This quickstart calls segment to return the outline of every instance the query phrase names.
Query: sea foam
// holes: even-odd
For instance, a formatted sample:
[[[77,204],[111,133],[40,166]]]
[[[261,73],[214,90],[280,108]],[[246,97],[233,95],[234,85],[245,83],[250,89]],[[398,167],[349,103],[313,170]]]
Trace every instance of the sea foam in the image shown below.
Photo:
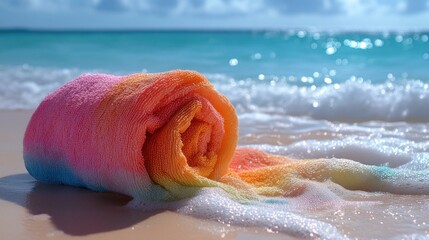
[[[232,225],[246,227],[261,227],[266,229],[266,231],[276,233],[283,233],[292,236],[301,238],[328,239],[343,239],[344,237],[335,227],[327,223],[302,216],[291,211],[289,202],[283,199],[267,198],[266,201],[251,202],[247,204],[241,204],[229,198],[225,192],[217,188],[202,188],[197,195],[191,198],[175,202],[153,203],[149,203],[133,201],[127,205],[132,208],[140,209],[145,211],[164,210],[169,210],[199,218],[220,222],[228,226]]]
[[[300,86],[285,82],[268,81],[263,83],[251,79],[241,80],[223,78],[217,75],[218,81],[213,81],[217,88],[227,96],[240,112],[255,112],[273,114],[280,114],[296,116],[308,116],[318,119],[323,119],[335,121],[345,121],[349,122],[377,120],[384,121],[409,121],[424,122],[429,121],[429,111],[427,111],[429,104],[429,84],[419,80],[411,80],[394,82],[388,81],[382,84],[373,84],[368,81],[359,80],[353,77],[346,80],[342,83],[305,86]]]
[[[336,84],[308,85],[300,86],[274,77],[270,81],[268,77],[263,81],[255,79],[235,79],[222,74],[206,74],[209,79],[219,91],[226,95],[235,106],[239,115],[250,112],[296,116],[307,116],[317,119],[352,122],[376,120],[385,121],[404,121],[425,122],[429,121],[429,111],[427,111],[429,104],[429,84],[419,80],[411,80],[394,82],[388,81],[382,84],[372,84],[368,81],[359,80],[352,78]],[[0,90],[0,109],[28,109],[35,108],[46,95],[65,83],[85,72],[101,72],[96,70],[86,71],[78,69],[57,69],[24,65],[20,66],[0,66],[0,79],[2,83]]]
[[[65,69],[36,67],[24,64],[20,66],[0,66],[0,79],[1,83],[0,90],[0,109],[28,109],[35,108],[48,94],[74,78],[83,72],[76,69]]]
[[[245,113],[239,117],[241,129],[240,140],[241,146],[256,148],[272,154],[283,155],[298,159],[319,158],[341,158],[350,159],[367,165],[384,166],[412,170],[429,170],[429,125],[424,123],[390,122],[375,121],[362,123],[351,123],[333,122],[308,118],[258,113]]]

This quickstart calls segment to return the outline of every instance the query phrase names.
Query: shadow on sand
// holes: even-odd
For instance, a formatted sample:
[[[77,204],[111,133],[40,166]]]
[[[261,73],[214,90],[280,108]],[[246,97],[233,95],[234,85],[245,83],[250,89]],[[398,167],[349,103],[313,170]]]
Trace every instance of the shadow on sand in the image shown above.
[[[26,208],[30,214],[34,215],[45,214],[49,215],[53,224],[60,230],[69,235],[80,236],[97,233],[111,231],[130,227],[160,212],[150,212],[138,211],[124,207],[132,198],[114,193],[104,193],[96,192],[85,189],[72,187],[61,185],[49,185],[38,182],[28,174],[17,174],[0,178],[0,199],[16,203]]]

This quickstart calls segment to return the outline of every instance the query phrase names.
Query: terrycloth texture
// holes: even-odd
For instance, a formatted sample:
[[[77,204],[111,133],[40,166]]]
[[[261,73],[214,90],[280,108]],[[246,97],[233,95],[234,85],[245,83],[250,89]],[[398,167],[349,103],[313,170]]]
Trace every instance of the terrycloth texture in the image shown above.
[[[420,193],[428,190],[425,182],[422,188],[401,188],[413,178],[417,181],[423,177],[421,173],[406,173],[385,167],[366,166],[352,161],[339,159],[321,160],[291,160],[281,156],[269,155],[258,150],[242,148],[236,151],[238,124],[234,108],[226,98],[217,92],[205,77],[193,71],[173,71],[156,74],[136,74],[125,76],[116,76],[97,74],[83,75],[48,96],[35,111],[26,131],[24,142],[24,160],[29,173],[42,182],[79,186],[101,191],[112,191],[126,194],[138,199],[169,200],[190,196],[201,187],[221,187],[233,197],[240,200],[253,199],[262,196],[295,196],[301,194],[312,181],[322,182],[330,180],[347,188],[375,191],[388,191],[400,193]]]

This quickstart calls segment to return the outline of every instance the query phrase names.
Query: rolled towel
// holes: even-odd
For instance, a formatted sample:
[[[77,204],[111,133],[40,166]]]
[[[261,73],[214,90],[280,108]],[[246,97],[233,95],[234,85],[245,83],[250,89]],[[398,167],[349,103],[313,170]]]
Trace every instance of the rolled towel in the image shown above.
[[[26,168],[31,175],[42,182],[78,186],[100,191],[110,191],[122,193],[143,200],[172,200],[187,197],[202,187],[220,187],[237,199],[243,200],[257,198],[261,196],[294,196],[304,191],[309,181],[322,181],[330,180],[350,189],[404,193],[429,193],[426,175],[420,172],[411,173],[384,167],[368,166],[348,160],[337,159],[301,160],[297,161],[281,156],[272,155],[253,149],[242,148],[235,151],[238,135],[238,122],[234,108],[227,98],[217,92],[205,77],[195,72],[178,70],[163,73],[117,76],[98,74],[83,75],[65,85],[45,98],[33,114],[24,136],[24,157]],[[405,188],[401,185],[417,183],[419,188]]]

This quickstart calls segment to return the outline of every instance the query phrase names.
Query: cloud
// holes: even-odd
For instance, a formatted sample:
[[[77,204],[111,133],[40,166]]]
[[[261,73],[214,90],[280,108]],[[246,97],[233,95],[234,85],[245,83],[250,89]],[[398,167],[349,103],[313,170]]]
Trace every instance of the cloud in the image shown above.
[[[149,14],[174,15],[218,16],[245,15],[269,15],[275,13],[279,15],[286,15],[325,14],[338,14],[357,15],[398,13],[413,14],[420,13],[426,11],[429,0],[92,0],[96,2],[96,9],[104,11],[135,11]],[[71,0],[61,0],[64,1],[73,1]],[[38,1],[36,0],[27,0],[30,1]]]
[[[407,14],[411,14],[420,13],[428,10],[429,6],[429,1],[425,0],[407,0],[409,1],[405,1],[405,8],[403,11],[403,13]]]
[[[152,14],[159,14],[163,15],[172,13],[176,10],[180,2],[184,2],[180,0],[99,0],[95,4],[95,9],[100,11],[113,12],[122,12],[126,11],[131,12],[140,12]],[[186,1],[187,2],[191,1]]]
[[[418,14],[426,12],[429,8],[429,0],[337,0],[340,4],[344,12],[350,15],[374,15],[397,14],[399,15],[404,14]]]
[[[150,8],[148,9],[155,13],[167,14],[170,13],[176,9],[178,8],[179,2],[178,0],[165,0],[161,1],[157,0],[152,0],[148,1]]]
[[[276,10],[280,13],[289,15],[294,14],[322,14],[339,13],[340,9],[337,0],[290,0],[286,1],[280,0],[266,0],[267,5]]]
[[[72,11],[89,10],[114,13],[125,12],[135,12],[156,15],[191,15],[200,16],[204,15],[209,16],[248,15],[269,15],[274,13],[287,16],[294,15],[319,14],[339,14],[356,15],[379,14],[418,14],[429,10],[429,0],[0,0],[0,8],[10,8],[34,11]]]
[[[125,28],[151,28],[164,29],[179,28],[216,29],[243,28],[247,29],[264,28],[310,28],[333,29],[338,28],[367,30],[371,28],[385,30],[386,26],[390,29],[429,29],[429,0],[0,0],[0,27],[12,28],[16,27],[31,28],[54,28],[58,29],[67,28],[71,29],[90,28],[120,29]]]
[[[128,10],[127,7],[122,0],[102,0],[96,4],[95,7],[98,10],[112,12],[121,12],[127,10]]]
[[[195,4],[195,0],[192,5],[187,5],[183,4],[181,10],[175,13],[186,14],[213,16],[224,16],[245,15],[266,14],[268,9],[263,0],[209,0],[199,1],[201,3]],[[180,1],[183,3],[184,1]]]
[[[37,12],[44,12],[78,10],[89,9],[94,8],[99,0],[0,0],[0,10],[19,10]]]

